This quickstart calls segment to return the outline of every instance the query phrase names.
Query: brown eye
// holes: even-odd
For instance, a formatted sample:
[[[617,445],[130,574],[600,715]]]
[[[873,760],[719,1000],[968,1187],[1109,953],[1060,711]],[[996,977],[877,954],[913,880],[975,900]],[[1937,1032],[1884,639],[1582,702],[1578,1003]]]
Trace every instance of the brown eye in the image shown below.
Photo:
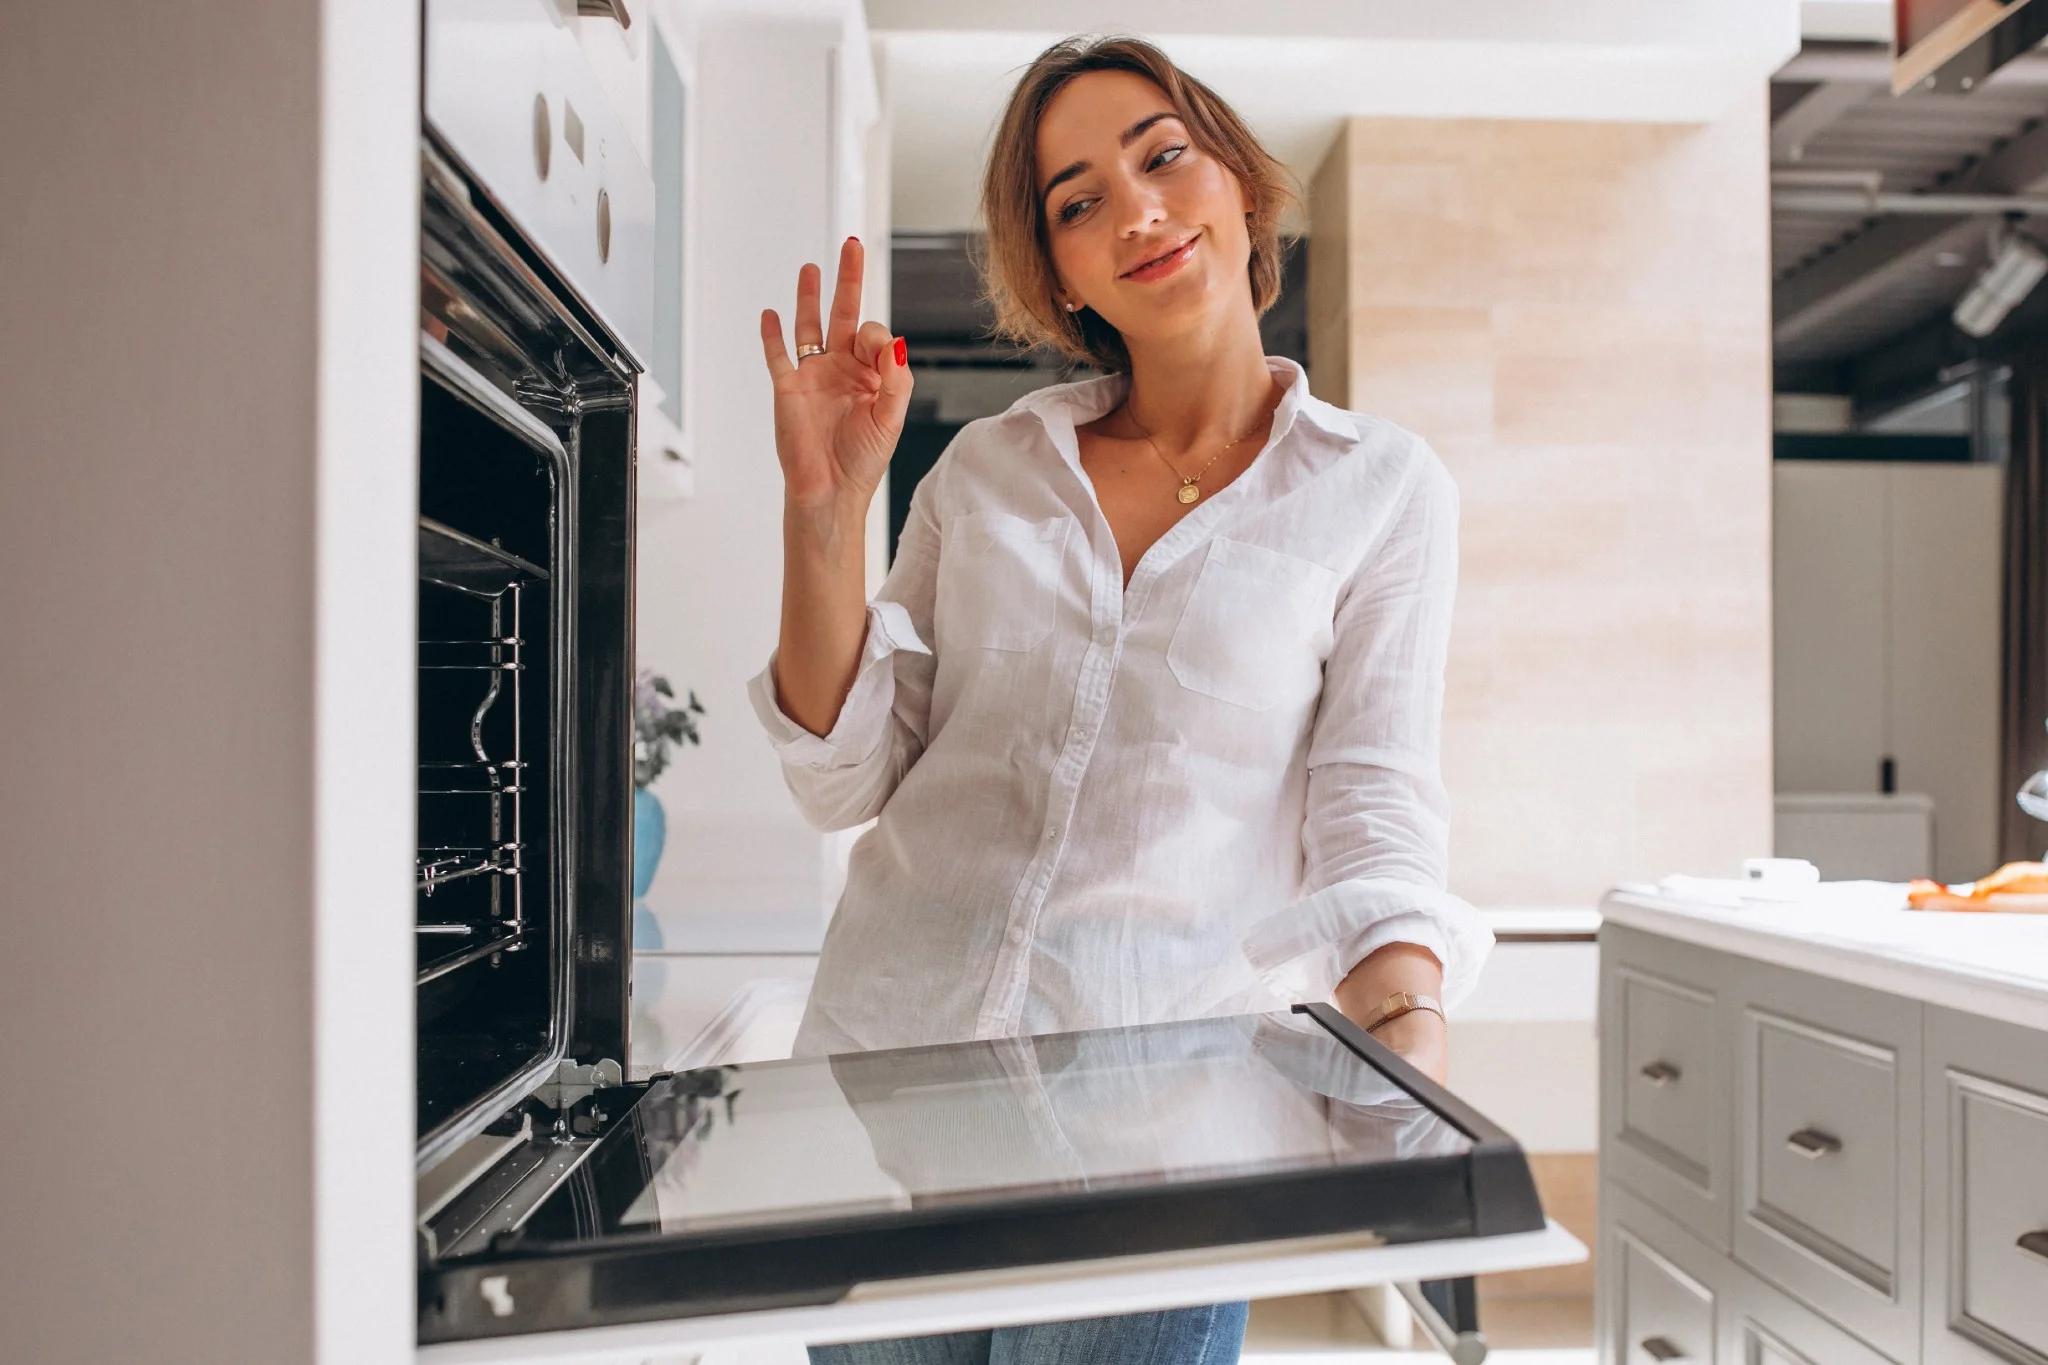
[[[1147,166],[1148,170],[1158,169],[1175,161],[1187,150],[1185,145],[1178,144],[1165,147],[1153,157]]]

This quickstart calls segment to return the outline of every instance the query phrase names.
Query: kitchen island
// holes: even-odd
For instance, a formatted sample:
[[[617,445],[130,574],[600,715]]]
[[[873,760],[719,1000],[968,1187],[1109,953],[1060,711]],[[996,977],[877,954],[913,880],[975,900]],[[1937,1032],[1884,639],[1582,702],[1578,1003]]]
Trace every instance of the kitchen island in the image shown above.
[[[2048,1361],[2048,916],[1910,912],[1901,885],[1826,883],[1792,900],[1749,900],[1741,883],[1675,879],[1611,892],[1602,906],[1601,1361],[1685,1360],[1793,1365],[1969,1365]]]

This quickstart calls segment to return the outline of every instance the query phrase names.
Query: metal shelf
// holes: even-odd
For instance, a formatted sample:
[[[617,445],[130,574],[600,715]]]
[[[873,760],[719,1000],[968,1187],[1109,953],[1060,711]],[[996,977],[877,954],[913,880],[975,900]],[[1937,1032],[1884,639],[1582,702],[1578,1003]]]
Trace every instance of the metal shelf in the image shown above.
[[[476,596],[496,597],[516,583],[547,580],[547,570],[497,546],[492,545],[426,517],[419,518],[419,575],[421,579]]]
[[[527,946],[525,932],[511,923],[494,921],[471,926],[454,926],[470,929],[469,933],[445,935],[450,951],[421,963],[417,970],[415,984],[422,985],[461,968],[505,952],[519,952]],[[429,932],[442,926],[421,925],[421,935],[440,940],[444,935]]]

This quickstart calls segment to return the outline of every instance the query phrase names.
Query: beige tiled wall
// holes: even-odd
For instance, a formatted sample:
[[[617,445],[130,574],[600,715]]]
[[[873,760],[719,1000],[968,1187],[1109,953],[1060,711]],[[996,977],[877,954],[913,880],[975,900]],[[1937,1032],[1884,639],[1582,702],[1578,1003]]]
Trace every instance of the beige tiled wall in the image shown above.
[[[1357,118],[1347,125],[1311,187],[1311,373],[1323,397],[1400,421],[1429,438],[1456,477],[1463,497],[1462,582],[1448,678],[1444,764],[1454,800],[1452,887],[1481,905],[1589,905],[1613,882],[1679,871],[1732,874],[1741,858],[1771,851],[1770,392],[1767,143],[1763,91],[1716,123],[1701,126]]]

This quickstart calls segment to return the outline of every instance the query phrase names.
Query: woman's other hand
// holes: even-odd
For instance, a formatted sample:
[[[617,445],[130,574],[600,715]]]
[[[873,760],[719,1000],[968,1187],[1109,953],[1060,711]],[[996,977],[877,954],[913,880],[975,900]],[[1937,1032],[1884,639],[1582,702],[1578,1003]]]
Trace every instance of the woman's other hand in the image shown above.
[[[1433,952],[1417,944],[1398,942],[1384,945],[1354,967],[1335,989],[1333,1001],[1341,1012],[1360,1025],[1372,1017],[1393,994],[1400,993],[1441,997],[1443,968]],[[1413,1009],[1374,1028],[1373,1035],[1440,1084],[1446,1080],[1448,1059],[1447,1028],[1444,1018],[1432,1009]]]
[[[799,271],[794,331],[798,349],[822,344],[824,351],[794,360],[785,345],[780,317],[771,309],[761,315],[761,337],[773,383],[776,443],[790,506],[812,512],[839,510],[864,512],[886,471],[902,429],[912,385],[904,344],[877,322],[860,323],[864,251],[857,239],[849,238],[842,248],[828,325],[821,326],[821,272],[808,263]]]
[[[1419,1008],[1386,1022],[1373,1031],[1374,1036],[1440,1085],[1447,1078],[1447,1030],[1444,1019],[1433,1011]]]

